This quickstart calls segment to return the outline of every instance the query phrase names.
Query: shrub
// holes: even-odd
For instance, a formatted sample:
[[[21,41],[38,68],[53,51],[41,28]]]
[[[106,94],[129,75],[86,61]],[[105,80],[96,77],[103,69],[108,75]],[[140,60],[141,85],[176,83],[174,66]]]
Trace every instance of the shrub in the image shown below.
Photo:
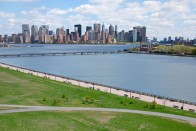
[[[91,97],[87,96],[88,97],[83,98],[82,104],[92,104],[94,101],[95,100]]]
[[[42,101],[46,101],[46,100],[45,96]]]
[[[196,55],[196,48],[193,48],[192,51],[192,55]]]
[[[55,99],[54,99],[52,104],[55,105],[57,104],[57,100]]]
[[[144,108],[148,108],[149,106],[149,104],[147,102],[144,106]]]
[[[156,102],[154,100],[153,102],[149,104],[149,108],[151,109],[155,109],[156,107]]]
[[[65,97],[64,93],[61,98],[65,98]]]
[[[129,101],[129,104],[134,104],[134,102],[133,101]]]

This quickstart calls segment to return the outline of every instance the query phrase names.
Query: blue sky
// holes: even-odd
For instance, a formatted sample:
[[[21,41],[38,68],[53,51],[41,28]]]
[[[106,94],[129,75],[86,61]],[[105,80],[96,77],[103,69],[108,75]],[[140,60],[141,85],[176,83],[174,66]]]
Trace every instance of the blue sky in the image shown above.
[[[93,23],[105,23],[108,28],[109,24],[118,25],[118,31],[124,30],[127,31],[131,30],[135,26],[147,26],[147,34],[148,38],[157,37],[162,40],[165,37],[172,36],[173,38],[176,36],[180,36],[192,38],[196,38],[196,0],[71,0],[73,1],[67,0],[0,0],[0,34],[4,34],[21,33],[21,24],[40,25],[48,24],[50,27],[50,29],[55,31],[56,28],[64,26],[65,28],[69,28],[73,31],[73,24],[83,24],[83,29],[88,25],[93,25]]]

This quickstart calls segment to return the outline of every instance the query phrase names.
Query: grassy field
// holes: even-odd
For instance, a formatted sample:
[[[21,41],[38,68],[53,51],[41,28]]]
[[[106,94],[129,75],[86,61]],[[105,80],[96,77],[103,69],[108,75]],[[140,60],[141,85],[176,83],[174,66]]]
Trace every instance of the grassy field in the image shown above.
[[[8,104],[31,105],[35,105],[58,106],[62,106],[93,107],[121,108],[128,109],[147,110],[149,111],[162,112],[181,115],[188,116],[196,118],[196,113],[165,107],[158,105],[156,105],[155,109],[150,109],[146,102],[144,102],[137,100],[123,97],[90,89],[87,89],[65,83],[58,82],[54,81],[44,78],[37,77],[32,75],[19,72],[3,68],[0,68],[0,104]]]
[[[8,114],[0,115],[0,127],[1,131],[20,131],[24,130],[33,131],[45,130],[49,131],[62,130],[66,131],[73,130],[83,131],[102,130],[107,131],[128,130],[132,130],[134,131],[139,130],[146,131],[144,130],[151,131],[192,131],[196,130],[196,126],[186,123],[165,118],[158,117],[145,115],[133,114],[124,113],[102,112],[85,112],[79,111],[81,112],[30,112],[20,113]]]

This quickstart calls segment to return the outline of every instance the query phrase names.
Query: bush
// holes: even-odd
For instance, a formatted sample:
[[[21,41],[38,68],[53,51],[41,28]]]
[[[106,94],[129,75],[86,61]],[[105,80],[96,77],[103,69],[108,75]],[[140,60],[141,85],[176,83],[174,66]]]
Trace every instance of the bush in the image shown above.
[[[45,96],[42,101],[46,101],[46,100]]]
[[[65,98],[65,97],[64,93],[61,98]]]
[[[133,101],[129,101],[129,104],[134,104],[134,102]]]
[[[57,100],[55,99],[54,99],[52,104],[55,105],[57,104]]]
[[[196,48],[193,48],[192,51],[192,55],[196,55]]]
[[[87,96],[88,97],[83,98],[82,104],[92,104],[94,101],[95,100],[91,97]]]
[[[156,107],[156,102],[154,100],[151,104],[150,102],[149,108],[151,109],[155,109]]]
[[[149,106],[149,104],[147,102],[144,106],[144,108],[148,108]]]

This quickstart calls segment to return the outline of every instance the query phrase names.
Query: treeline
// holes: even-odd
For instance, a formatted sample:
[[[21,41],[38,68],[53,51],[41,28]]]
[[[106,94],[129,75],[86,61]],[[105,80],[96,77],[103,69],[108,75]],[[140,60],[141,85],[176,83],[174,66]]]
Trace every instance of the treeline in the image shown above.
[[[162,45],[158,46],[155,48],[154,53],[159,52],[159,53],[164,52],[166,52],[170,54],[177,54],[184,55],[182,54],[187,55],[196,55],[196,47],[182,45],[178,45],[170,46],[169,46]]]

